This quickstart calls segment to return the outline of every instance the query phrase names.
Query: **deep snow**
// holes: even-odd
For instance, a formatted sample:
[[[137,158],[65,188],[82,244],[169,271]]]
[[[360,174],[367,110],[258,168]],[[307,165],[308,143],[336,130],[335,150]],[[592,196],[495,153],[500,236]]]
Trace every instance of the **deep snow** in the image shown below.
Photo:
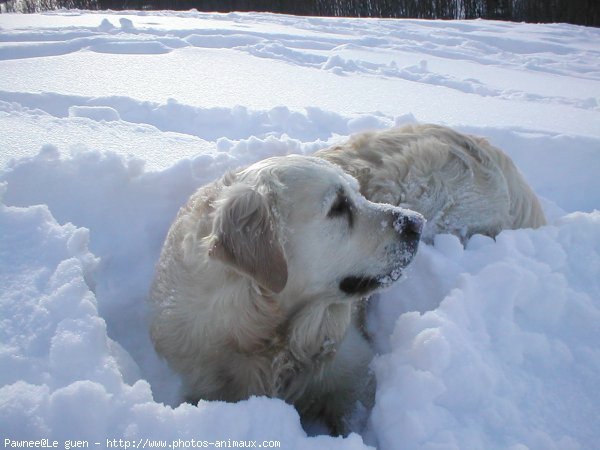
[[[483,21],[434,21],[303,18],[263,14],[139,13],[96,13],[65,11],[40,15],[0,15],[0,175],[2,204],[0,219],[0,439],[88,439],[93,447],[107,448],[107,439],[129,439],[138,446],[150,439],[281,441],[282,448],[362,448],[371,444],[383,449],[600,449],[600,211],[600,30],[568,25],[533,25]],[[551,224],[538,230],[505,231],[494,240],[475,235],[464,248],[454,236],[437,236],[433,245],[422,245],[407,278],[373,299],[369,320],[379,354],[372,363],[378,381],[377,400],[366,430],[347,438],[307,437],[293,408],[275,399],[255,398],[236,404],[201,402],[198,407],[175,404],[178,380],[153,353],[147,334],[145,298],[164,236],[175,213],[194,189],[231,169],[269,156],[312,152],[358,130],[387,127],[414,121],[442,123],[486,137],[508,152],[542,200]]]

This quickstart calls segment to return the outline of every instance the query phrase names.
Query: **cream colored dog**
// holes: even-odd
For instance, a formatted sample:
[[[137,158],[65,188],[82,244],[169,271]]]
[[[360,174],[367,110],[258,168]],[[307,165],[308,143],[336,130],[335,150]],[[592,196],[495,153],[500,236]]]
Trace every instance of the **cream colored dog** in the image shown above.
[[[430,240],[438,232],[452,232],[464,240],[476,232],[494,236],[503,228],[536,227],[545,223],[539,202],[508,157],[481,138],[469,137],[441,127],[426,125],[358,135],[344,144],[317,153],[320,158],[293,156],[267,159],[198,190],[179,213],[168,234],[158,265],[152,292],[154,312],[151,334],[156,349],[183,378],[186,399],[193,401],[200,399],[235,401],[254,395],[276,396],[296,405],[304,419],[323,418],[334,433],[347,431],[345,420],[358,401],[372,402],[373,386],[367,367],[373,355],[368,344],[353,322],[353,307],[359,299],[395,281],[414,256],[424,222],[420,214],[393,205],[414,209],[428,218],[424,236]]]
[[[372,203],[359,194],[358,182],[336,166],[316,157],[290,156],[267,159],[198,190],[180,211],[168,234],[158,265],[152,292],[154,311],[151,335],[156,349],[183,378],[186,399],[193,401],[200,399],[238,401],[257,394],[278,397],[296,405],[304,419],[323,419],[335,434],[345,432],[345,419],[359,400],[369,404],[373,394],[373,385],[367,369],[372,356],[369,345],[359,331],[351,324],[353,307],[360,298],[397,280],[416,252],[424,221],[418,213],[387,205]]]
[[[536,228],[546,223],[539,201],[508,156],[482,138],[461,134],[448,128],[434,125],[410,125],[398,129],[360,134],[340,145],[320,151],[316,155],[336,164],[359,180],[362,194],[371,201],[396,205],[420,212],[428,222],[423,233],[423,240],[430,241],[436,233],[449,233],[457,235],[464,241],[474,234],[483,234],[494,237],[503,229]]]

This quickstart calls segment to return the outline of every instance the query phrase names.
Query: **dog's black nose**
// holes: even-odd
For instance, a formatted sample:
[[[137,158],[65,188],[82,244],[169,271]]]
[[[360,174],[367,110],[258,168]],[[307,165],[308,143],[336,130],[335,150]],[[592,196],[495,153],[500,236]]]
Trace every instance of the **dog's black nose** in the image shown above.
[[[401,235],[404,239],[410,242],[418,242],[422,233],[425,222],[425,220],[421,214],[408,210],[400,210],[393,213],[394,217],[393,221],[394,227]]]

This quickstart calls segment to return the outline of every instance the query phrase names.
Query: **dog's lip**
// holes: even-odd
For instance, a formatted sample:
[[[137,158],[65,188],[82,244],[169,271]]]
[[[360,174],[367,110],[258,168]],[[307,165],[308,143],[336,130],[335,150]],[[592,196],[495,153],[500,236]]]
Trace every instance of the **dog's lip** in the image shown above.
[[[343,292],[350,295],[365,295],[378,289],[387,287],[391,285],[401,277],[403,272],[401,268],[397,268],[392,270],[389,274],[372,276],[374,275],[350,275],[343,278],[339,284],[339,289]]]
[[[366,295],[378,289],[387,288],[401,278],[403,271],[413,260],[417,252],[419,243],[418,239],[408,242],[403,242],[402,245],[394,244],[386,248],[389,258],[395,261],[394,265],[388,268],[386,272],[382,274],[372,275],[368,274],[354,275],[348,275],[342,278],[339,284],[339,289],[343,292],[349,295]]]
[[[339,284],[339,289],[343,292],[350,295],[364,295],[375,290],[381,286],[379,279],[381,278],[368,275],[349,275],[342,279]]]

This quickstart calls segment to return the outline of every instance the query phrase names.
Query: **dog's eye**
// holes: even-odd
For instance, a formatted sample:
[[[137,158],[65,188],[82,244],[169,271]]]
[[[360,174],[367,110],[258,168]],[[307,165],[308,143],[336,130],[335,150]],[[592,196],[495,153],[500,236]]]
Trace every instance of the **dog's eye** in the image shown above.
[[[353,205],[351,201],[346,195],[339,194],[336,199],[332,205],[327,215],[328,218],[335,218],[344,216],[347,218],[349,226],[352,227],[353,223]]]

